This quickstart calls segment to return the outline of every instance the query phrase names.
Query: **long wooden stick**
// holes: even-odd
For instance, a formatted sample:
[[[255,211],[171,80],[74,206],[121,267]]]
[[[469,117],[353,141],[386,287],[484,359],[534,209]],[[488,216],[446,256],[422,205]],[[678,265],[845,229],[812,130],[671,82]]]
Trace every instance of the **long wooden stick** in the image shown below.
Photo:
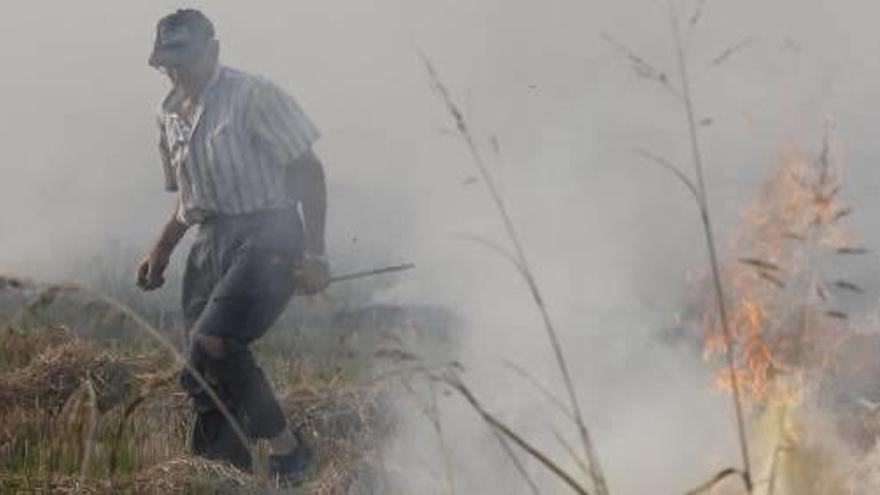
[[[380,275],[406,271],[415,268],[415,264],[411,263],[404,264],[379,268],[370,270],[362,271],[341,275],[331,277],[330,284],[334,283],[370,277]]]

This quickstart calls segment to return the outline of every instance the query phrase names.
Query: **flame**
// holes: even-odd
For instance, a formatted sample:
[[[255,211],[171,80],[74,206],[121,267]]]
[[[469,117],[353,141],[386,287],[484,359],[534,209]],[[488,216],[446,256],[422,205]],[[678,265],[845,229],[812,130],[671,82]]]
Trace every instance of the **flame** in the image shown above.
[[[832,163],[827,143],[818,160],[796,150],[784,153],[777,167],[745,209],[729,247],[730,257],[722,268],[729,322],[735,352],[733,373],[724,366],[713,381],[720,390],[729,390],[735,379],[746,402],[756,414],[751,415],[751,440],[764,467],[759,477],[768,481],[761,492],[791,495],[813,495],[842,492],[816,480],[832,479],[839,468],[830,466],[838,461],[818,442],[808,441],[806,398],[817,389],[832,353],[850,334],[846,315],[834,306],[829,285],[829,274],[823,272],[822,255],[830,250],[852,250],[855,242],[846,219],[851,211],[841,203],[843,163]],[[714,299],[704,295],[700,320],[704,331],[704,359],[713,359],[726,352],[727,346]]]
[[[720,372],[715,381],[720,388],[729,388],[733,379],[737,380],[747,397],[754,402],[766,401],[772,394],[780,394],[793,400],[800,395],[800,380],[785,380],[786,386],[780,386],[779,376],[796,376],[818,369],[827,357],[827,352],[845,331],[845,321],[830,319],[823,299],[827,294],[817,258],[822,249],[841,249],[852,245],[845,218],[849,211],[842,206],[839,198],[843,165],[829,162],[827,147],[818,160],[812,160],[802,153],[793,150],[785,154],[777,168],[746,209],[732,243],[733,258],[723,269],[724,283],[727,289],[730,326],[736,349],[734,377],[727,370]],[[710,359],[725,351],[726,344],[713,300],[707,298],[703,306],[704,358]]]

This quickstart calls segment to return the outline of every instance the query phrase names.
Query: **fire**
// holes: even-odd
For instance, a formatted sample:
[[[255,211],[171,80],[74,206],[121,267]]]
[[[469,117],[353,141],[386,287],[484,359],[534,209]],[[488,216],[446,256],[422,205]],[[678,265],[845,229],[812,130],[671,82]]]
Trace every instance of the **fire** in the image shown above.
[[[871,447],[880,436],[880,393],[873,395],[875,379],[869,378],[859,391],[852,388],[863,377],[873,377],[880,368],[880,337],[858,332],[858,323],[840,303],[863,292],[858,285],[829,273],[829,257],[865,254],[854,237],[848,218],[852,212],[841,200],[843,163],[832,163],[828,145],[815,160],[795,150],[785,154],[779,165],[746,208],[731,243],[729,261],[722,268],[730,330],[735,348],[733,377],[726,366],[717,374],[715,382],[720,389],[729,389],[735,379],[750,410],[750,436],[757,467],[755,476],[765,484],[757,493],[812,495],[835,493],[876,493],[876,488],[843,491],[850,467],[843,467],[836,441],[821,435],[829,424],[848,445],[855,439]],[[704,356],[708,361],[727,351],[727,347],[713,297],[703,300]],[[864,350],[878,366],[862,367],[851,358],[853,348]],[[827,409],[813,408],[830,389],[833,400],[844,399]],[[879,405],[866,414],[863,403]]]
[[[789,389],[802,380],[785,380],[785,387],[781,387],[780,376],[799,377],[819,369],[846,329],[845,315],[836,310],[828,299],[829,291],[818,259],[824,250],[842,250],[853,244],[844,219],[851,212],[840,204],[842,165],[830,163],[827,147],[817,161],[795,151],[785,154],[780,165],[747,208],[732,244],[732,251],[736,257],[723,271],[727,290],[730,325],[737,350],[735,377],[748,398],[755,402],[765,401],[771,394],[799,395],[799,391]],[[726,344],[712,299],[706,299],[704,315],[705,341],[704,356],[709,359],[725,351]],[[718,387],[729,387],[733,378],[725,369],[717,378]]]

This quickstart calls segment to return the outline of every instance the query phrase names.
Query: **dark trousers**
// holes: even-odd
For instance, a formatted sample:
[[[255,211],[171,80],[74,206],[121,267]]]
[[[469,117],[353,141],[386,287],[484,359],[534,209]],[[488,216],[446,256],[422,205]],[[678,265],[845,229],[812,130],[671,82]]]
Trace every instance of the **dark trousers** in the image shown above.
[[[298,213],[294,209],[214,218],[202,223],[188,259],[183,283],[183,309],[186,326],[189,365],[199,372],[211,386],[250,439],[274,437],[286,428],[286,418],[269,383],[250,350],[250,343],[263,336],[284,309],[295,291],[293,264],[302,257],[302,227]],[[181,375],[181,384],[191,397],[196,415],[192,440],[193,453],[204,457],[227,461],[243,469],[251,469],[249,452],[215,403],[187,369]],[[219,337],[222,343],[220,350],[201,346],[201,336]]]

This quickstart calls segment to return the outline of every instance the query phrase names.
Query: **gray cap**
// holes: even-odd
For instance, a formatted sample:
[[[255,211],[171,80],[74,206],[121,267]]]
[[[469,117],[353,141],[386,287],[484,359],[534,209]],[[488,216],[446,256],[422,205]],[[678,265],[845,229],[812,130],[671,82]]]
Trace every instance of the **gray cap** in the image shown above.
[[[202,12],[194,9],[182,9],[162,18],[157,25],[154,47],[148,62],[151,67],[177,67],[192,62],[196,57],[215,36],[213,24]]]

